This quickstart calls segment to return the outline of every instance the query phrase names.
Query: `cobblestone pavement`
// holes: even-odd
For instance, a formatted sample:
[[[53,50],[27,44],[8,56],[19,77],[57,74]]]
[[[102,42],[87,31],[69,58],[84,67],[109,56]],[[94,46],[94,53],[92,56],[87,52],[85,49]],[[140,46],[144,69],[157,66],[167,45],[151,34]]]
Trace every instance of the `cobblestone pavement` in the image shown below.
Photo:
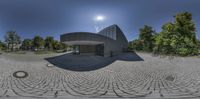
[[[105,67],[90,71],[75,71],[59,68],[55,66],[48,66],[49,62],[44,60],[40,61],[27,61],[29,62],[22,61],[12,60],[7,57],[5,59],[4,55],[0,55],[0,98],[13,97],[46,98],[44,97],[55,98],[69,97],[92,98],[152,98],[189,98],[193,97],[197,98],[200,97],[200,58],[194,57],[179,58],[181,57],[170,59],[167,57],[163,58],[159,57],[160,56],[155,57],[150,54],[139,53],[138,55],[145,61],[130,61],[116,60],[112,63]]]

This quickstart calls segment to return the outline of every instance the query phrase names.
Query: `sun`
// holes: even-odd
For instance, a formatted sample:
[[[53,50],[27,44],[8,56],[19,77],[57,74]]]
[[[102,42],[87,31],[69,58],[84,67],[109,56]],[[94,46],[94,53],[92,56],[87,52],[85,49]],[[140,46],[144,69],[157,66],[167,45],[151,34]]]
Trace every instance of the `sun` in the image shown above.
[[[106,18],[104,16],[98,15],[100,16],[96,16],[95,20],[98,21],[102,21]]]

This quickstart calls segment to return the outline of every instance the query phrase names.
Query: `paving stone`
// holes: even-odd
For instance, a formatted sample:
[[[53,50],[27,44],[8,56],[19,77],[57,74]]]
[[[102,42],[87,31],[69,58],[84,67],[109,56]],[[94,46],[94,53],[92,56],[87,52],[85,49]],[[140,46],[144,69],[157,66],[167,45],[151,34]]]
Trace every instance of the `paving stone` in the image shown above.
[[[169,61],[167,58],[152,57],[151,55],[147,54],[139,54],[145,61],[129,61],[129,62],[120,60],[120,61],[117,60],[110,64],[102,68],[96,70],[90,71],[75,71],[59,68],[49,63],[45,65],[46,61],[32,61],[24,62],[13,60],[6,58],[2,55],[0,59],[0,97],[10,97],[14,96],[27,97],[49,97],[54,98],[74,96],[80,97],[105,98],[136,98],[140,97],[151,98],[175,98],[200,97],[200,66],[200,59],[188,58],[175,58]],[[98,60],[97,56],[94,60]],[[26,72],[28,76],[24,76]],[[15,74],[20,77],[13,76]],[[55,68],[48,68],[53,66]]]

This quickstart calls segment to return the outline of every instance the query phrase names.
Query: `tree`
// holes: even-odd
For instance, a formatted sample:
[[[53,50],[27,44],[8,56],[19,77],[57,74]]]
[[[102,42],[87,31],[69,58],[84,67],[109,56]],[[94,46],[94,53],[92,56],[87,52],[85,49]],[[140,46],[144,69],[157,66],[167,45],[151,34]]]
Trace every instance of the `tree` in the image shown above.
[[[0,40],[0,49],[2,49],[2,42]]]
[[[130,51],[134,50],[133,47],[133,41],[129,41],[131,42],[128,42],[128,51]]]
[[[199,54],[200,52],[200,40],[198,40],[197,43],[198,49]]]
[[[177,48],[178,54],[182,55],[186,55],[197,54],[198,52],[197,44],[196,31],[195,25],[193,21],[192,20],[192,14],[187,12],[183,12],[185,13],[180,13],[175,16],[175,31],[180,35],[182,35],[179,38],[180,43],[179,44]]]
[[[129,50],[135,50],[139,51],[143,50],[143,42],[141,40],[137,39],[135,40],[134,40],[131,42],[129,42],[129,47],[128,45]]]
[[[55,40],[53,44],[53,49],[56,50],[65,50],[68,46],[67,45],[56,40]]]
[[[147,51],[151,52],[153,49],[154,39],[153,35],[154,37],[155,32],[151,26],[149,26],[145,25],[144,27],[139,30],[140,31],[139,35],[139,39],[134,42],[137,44],[141,44],[140,47],[141,46],[143,47],[138,49],[140,49],[144,50],[142,51]],[[140,46],[138,45],[137,50],[138,48]]]
[[[0,41],[0,50],[6,50],[6,44],[4,42]]]
[[[45,48],[49,49],[47,50],[52,50],[53,48],[54,38],[50,36],[47,36],[45,39]]]
[[[166,54],[177,54],[183,56],[197,54],[198,52],[197,44],[196,31],[194,22],[192,20],[192,14],[191,14],[187,12],[183,12],[185,13],[180,13],[175,16],[175,20],[176,21],[167,23],[162,26],[162,30],[160,34],[156,37],[156,45],[154,49],[157,53],[158,52]]]
[[[178,43],[177,38],[178,40],[178,36],[175,35],[176,32],[174,30],[174,24],[169,22],[170,23],[167,23],[162,26],[162,30],[160,34],[157,36],[155,40],[156,40],[156,44],[155,42],[156,45],[154,49],[154,52],[160,52],[164,54],[172,54],[173,52],[173,55],[175,51],[173,50],[175,50]]]
[[[32,40],[30,39],[24,39],[22,43],[22,49],[26,50],[30,50],[32,46]]]
[[[60,48],[60,44],[56,39],[53,44],[53,49],[55,50],[59,50]]]
[[[68,47],[69,46],[65,44],[61,42],[60,41],[61,49],[66,50]]]
[[[36,50],[40,49],[44,47],[44,42],[43,38],[39,36],[35,36],[33,39],[33,45],[35,49],[36,47]]]
[[[10,49],[10,47],[12,52],[14,49],[15,48],[13,47],[18,48],[18,44],[22,43],[21,42],[20,37],[15,31],[8,31],[5,36],[5,41],[7,44],[8,49]],[[11,44],[11,48],[10,46]]]

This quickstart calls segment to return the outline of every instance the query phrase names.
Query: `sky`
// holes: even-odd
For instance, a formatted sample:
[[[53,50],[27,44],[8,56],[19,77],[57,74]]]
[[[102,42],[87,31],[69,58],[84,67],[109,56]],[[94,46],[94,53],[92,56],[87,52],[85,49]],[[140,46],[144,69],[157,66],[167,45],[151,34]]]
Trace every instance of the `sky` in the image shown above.
[[[159,33],[163,24],[174,21],[173,16],[178,13],[186,11],[192,13],[194,21],[196,25],[198,38],[200,38],[200,12],[199,14],[200,6],[200,0],[0,0],[0,40],[4,40],[4,36],[7,31],[11,30],[15,31],[20,35],[22,39],[27,38],[32,38],[36,35],[39,35],[43,37],[48,36],[54,36],[55,39],[59,40],[61,34],[72,32],[95,32],[95,25],[97,22],[94,19],[95,17],[100,15],[106,18],[100,22],[97,23],[104,27],[114,24],[117,24],[122,30],[129,41],[137,38],[139,33],[139,28],[141,28],[145,25],[149,25],[153,27]]]

